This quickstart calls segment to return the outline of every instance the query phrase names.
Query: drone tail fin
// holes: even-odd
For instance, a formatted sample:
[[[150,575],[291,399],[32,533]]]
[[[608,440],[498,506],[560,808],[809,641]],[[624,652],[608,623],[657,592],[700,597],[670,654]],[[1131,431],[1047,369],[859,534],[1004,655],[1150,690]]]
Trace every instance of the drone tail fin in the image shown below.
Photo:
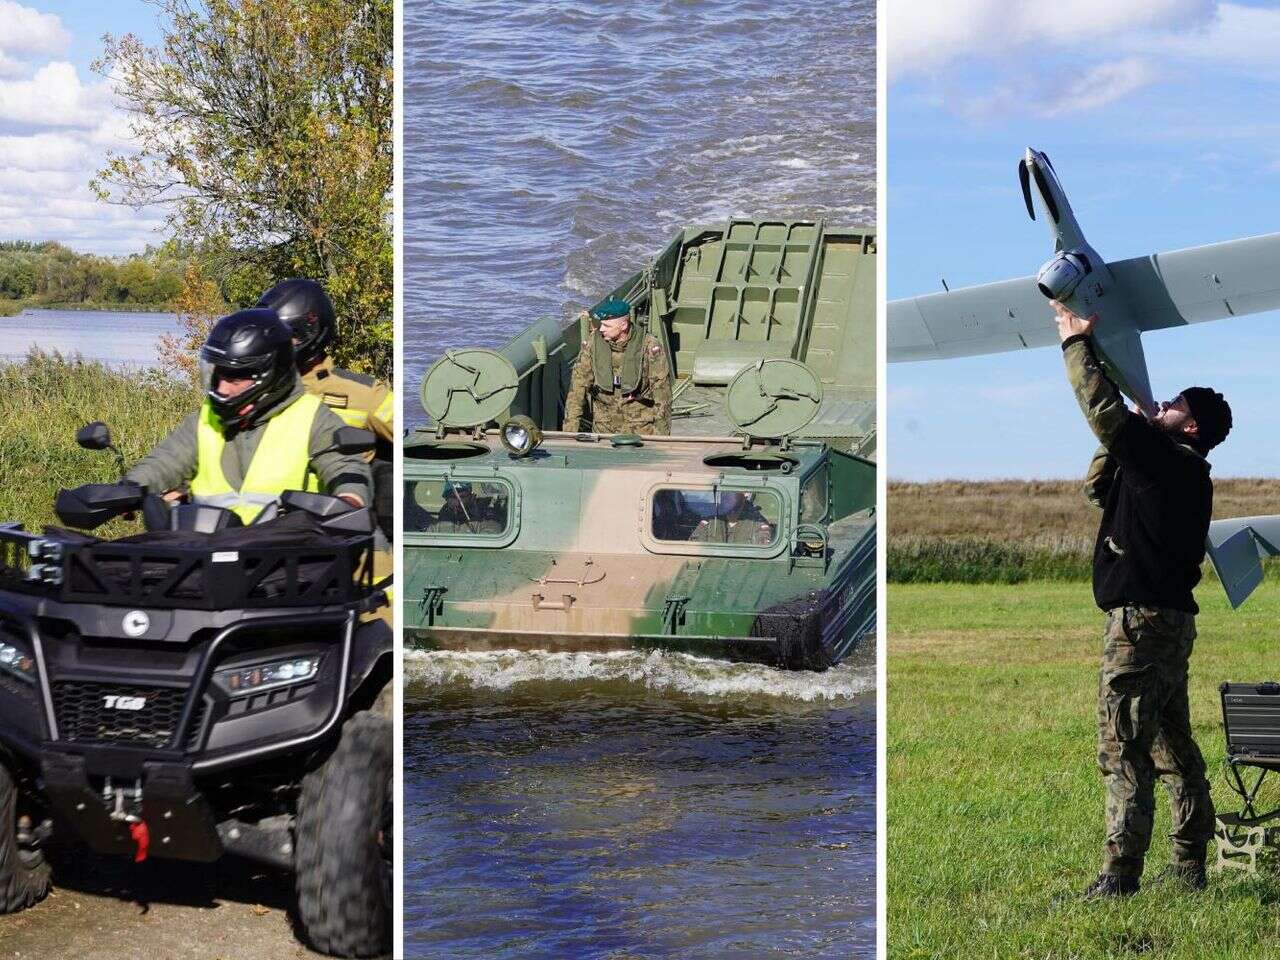
[[[1206,545],[1207,553],[1233,609],[1237,609],[1263,580],[1262,559],[1280,554],[1280,515],[1219,520],[1211,523]]]

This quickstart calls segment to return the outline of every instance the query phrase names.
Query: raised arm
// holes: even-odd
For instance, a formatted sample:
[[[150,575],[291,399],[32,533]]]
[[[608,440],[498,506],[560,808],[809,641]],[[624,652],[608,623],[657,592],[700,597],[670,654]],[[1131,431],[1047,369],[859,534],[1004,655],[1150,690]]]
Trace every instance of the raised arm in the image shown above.
[[[585,338],[574,366],[566,398],[563,431],[576,432],[580,430],[587,390],[594,376],[591,351],[594,338]]]

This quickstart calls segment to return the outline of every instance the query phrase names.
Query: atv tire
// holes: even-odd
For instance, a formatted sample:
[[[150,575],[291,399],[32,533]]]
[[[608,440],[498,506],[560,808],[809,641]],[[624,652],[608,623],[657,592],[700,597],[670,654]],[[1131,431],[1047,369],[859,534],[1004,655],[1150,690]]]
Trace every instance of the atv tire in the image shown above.
[[[392,905],[390,852],[392,768],[392,725],[388,720],[363,710],[347,719],[337,746],[322,765],[305,776],[302,785],[296,822],[296,883],[299,921],[306,939],[319,951],[342,957],[373,957],[391,952]]]
[[[0,762],[0,914],[14,913],[35,905],[47,895],[51,887],[51,867],[41,850],[24,850],[19,847],[17,836],[18,803],[20,792],[9,768]]]

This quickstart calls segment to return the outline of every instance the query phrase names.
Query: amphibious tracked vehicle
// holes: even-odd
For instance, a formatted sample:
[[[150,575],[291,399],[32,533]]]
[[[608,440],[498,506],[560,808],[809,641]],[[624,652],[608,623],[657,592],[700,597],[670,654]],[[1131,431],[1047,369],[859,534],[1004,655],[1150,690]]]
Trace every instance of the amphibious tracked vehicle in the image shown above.
[[[590,328],[587,311],[575,321],[538,320],[499,350],[451,349],[427,371],[421,399],[431,425],[412,433],[406,444],[404,474],[404,618],[407,644],[423,649],[481,650],[503,648],[585,651],[664,649],[797,669],[825,669],[844,658],[875,623],[875,231],[810,221],[737,220],[684,230],[651,262],[600,300],[625,299],[636,327],[659,338],[674,384],[671,436],[643,436],[560,432],[571,370]]]

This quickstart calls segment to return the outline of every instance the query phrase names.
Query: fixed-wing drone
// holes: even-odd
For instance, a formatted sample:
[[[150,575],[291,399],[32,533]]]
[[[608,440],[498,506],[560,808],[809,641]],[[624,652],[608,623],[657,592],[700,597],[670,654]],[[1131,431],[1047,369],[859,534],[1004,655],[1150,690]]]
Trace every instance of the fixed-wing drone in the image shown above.
[[[1120,389],[1149,414],[1155,406],[1140,336],[1148,331],[1280,309],[1280,233],[1107,262],[1088,243],[1046,154],[1029,148],[1017,167],[1023,195],[1032,220],[1038,205],[1054,239],[1054,254],[1037,275],[889,302],[888,307],[888,358],[890,362],[948,358],[1010,351],[1058,344],[1051,300],[1059,301],[1080,316],[1099,315],[1093,338],[1104,363]]]
[[[1280,309],[1280,233],[1107,262],[1087,243],[1047,154],[1028,148],[1017,169],[1028,214],[1035,220],[1038,206],[1053,236],[1054,254],[1037,275],[889,302],[887,358],[891,362],[925,360],[988,354],[1058,344],[1058,336],[1050,301],[1059,301],[1079,316],[1099,315],[1093,336],[1100,358],[1122,391],[1150,415],[1155,406],[1140,335],[1148,331]],[[1261,557],[1280,555],[1280,516],[1214,520],[1208,536],[1207,551],[1234,608],[1262,581]]]

